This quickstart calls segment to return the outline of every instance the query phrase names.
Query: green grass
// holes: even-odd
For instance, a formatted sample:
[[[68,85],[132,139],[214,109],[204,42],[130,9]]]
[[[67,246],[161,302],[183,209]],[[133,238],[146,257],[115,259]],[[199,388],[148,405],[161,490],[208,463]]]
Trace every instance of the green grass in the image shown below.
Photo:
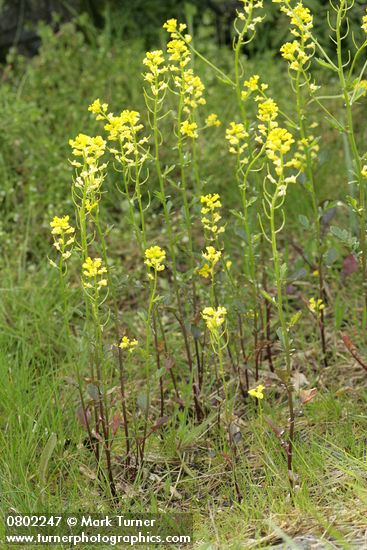
[[[88,352],[83,348],[81,315],[82,299],[78,292],[75,270],[71,267],[74,338],[70,339],[64,334],[58,280],[46,261],[50,250],[48,220],[65,208],[71,211],[68,139],[80,132],[97,132],[97,127],[85,108],[97,96],[105,98],[115,108],[142,108],[140,66],[131,64],[131,58],[143,59],[144,53],[139,43],[114,44],[108,51],[102,43],[89,45],[73,25],[65,25],[56,37],[45,27],[40,55],[29,62],[15,56],[3,71],[3,83],[0,92],[2,142],[0,156],[0,171],[2,183],[0,322],[0,407],[1,429],[0,479],[2,511],[34,512],[111,511],[114,507],[95,479],[93,456],[85,444],[86,432],[77,417],[79,398],[75,382],[75,361],[84,375],[88,368]],[[332,295],[341,297],[329,314],[332,366],[320,371],[316,347],[317,336],[310,319],[306,319],[298,333],[295,363],[313,386],[318,385],[319,392],[314,401],[302,407],[296,424],[295,463],[299,488],[290,498],[285,460],[278,441],[265,421],[265,415],[278,425],[286,424],[282,397],[273,388],[264,401],[262,418],[253,402],[239,402],[237,422],[240,428],[236,470],[242,501],[236,502],[232,470],[215,434],[215,411],[211,412],[206,423],[198,427],[192,418],[172,408],[170,422],[149,439],[146,464],[137,481],[123,479],[117,440],[114,467],[123,508],[132,512],[183,510],[194,513],[196,548],[263,548],[280,539],[280,531],[291,537],[309,532],[335,540],[345,549],[364,534],[367,505],[367,462],[366,458],[367,406],[366,377],[345,352],[333,327],[340,328],[344,320],[357,327],[359,294],[357,277],[352,276],[345,288],[341,288],[339,270],[345,250],[328,235],[337,256],[328,273]],[[137,301],[145,296],[139,281],[140,260],[130,239],[125,217],[126,205],[115,190],[112,177],[103,205],[112,225],[108,242],[117,253],[114,265],[126,326],[134,326]],[[231,165],[223,145],[222,129],[206,145],[201,167],[203,174],[209,173],[204,190],[221,189],[226,217],[239,201],[231,177]],[[326,150],[316,173],[321,200],[343,198],[347,182],[341,148],[337,134],[328,130]],[[234,110],[225,89],[204,66],[201,75],[207,87],[208,112],[219,112],[224,122],[232,119]],[[284,69],[270,56],[248,61],[249,65],[265,76],[280,104],[286,104],[289,91],[284,84]],[[296,190],[291,190],[288,211],[293,239],[307,241],[307,234],[298,221],[298,214],[309,208]],[[127,385],[138,403],[144,379],[139,361],[129,371]],[[295,298],[289,297],[290,307],[297,308],[314,284],[310,273],[302,277]],[[159,203],[153,198],[150,230],[159,235]],[[294,273],[305,265],[292,249],[288,249]],[[176,328],[168,334],[171,349],[181,349]],[[56,447],[45,462],[45,449],[52,434],[56,434]],[[228,51],[214,51],[223,67],[229,64]],[[237,243],[239,229],[234,222],[227,239]],[[184,363],[179,352],[176,357],[178,373],[184,372]],[[348,223],[342,207],[338,209],[342,226]],[[182,394],[183,400],[190,400],[189,384]],[[304,246],[305,255],[312,253],[312,243]],[[113,337],[107,334],[108,347]],[[108,358],[113,369],[112,352]]]

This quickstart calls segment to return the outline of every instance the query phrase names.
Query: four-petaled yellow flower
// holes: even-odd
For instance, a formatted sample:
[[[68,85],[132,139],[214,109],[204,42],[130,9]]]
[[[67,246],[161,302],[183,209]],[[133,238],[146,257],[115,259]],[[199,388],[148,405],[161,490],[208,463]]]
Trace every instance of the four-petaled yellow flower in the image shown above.
[[[263,391],[265,388],[265,386],[261,384],[254,388],[249,390],[248,393],[250,396],[260,400],[263,399],[264,396]]]
[[[138,345],[138,341],[135,339],[130,339],[126,336],[123,336],[121,341],[119,345],[120,348],[129,352],[130,353],[132,353]]]
[[[202,312],[202,316],[206,323],[206,325],[210,332],[218,334],[218,331],[224,323],[227,312],[226,308],[219,306],[218,308],[208,307],[204,308]]]
[[[156,272],[165,270],[165,266],[163,263],[166,257],[166,252],[158,246],[153,246],[145,250],[145,263],[148,267],[153,268]]]

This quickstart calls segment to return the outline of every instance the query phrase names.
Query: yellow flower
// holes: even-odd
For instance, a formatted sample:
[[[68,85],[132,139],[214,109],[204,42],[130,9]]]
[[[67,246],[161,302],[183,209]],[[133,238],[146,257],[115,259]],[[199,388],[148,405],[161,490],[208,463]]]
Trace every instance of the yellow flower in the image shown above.
[[[165,266],[163,263],[166,257],[166,252],[158,246],[153,246],[145,250],[145,257],[146,259],[144,263],[149,267],[154,269],[156,272],[165,270]]]
[[[207,278],[211,275],[212,271],[209,265],[208,264],[204,264],[204,266],[200,269],[198,271],[199,275],[200,275],[205,278]]]
[[[65,216],[61,217],[55,216],[50,223],[51,229],[52,227],[51,233],[54,238],[54,246],[60,253],[63,259],[66,260],[71,256],[71,251],[66,248],[74,244],[75,239],[74,234],[75,230],[69,223],[69,216]],[[53,261],[51,265],[56,265]]]
[[[214,194],[210,194],[203,196],[202,195],[200,200],[202,204],[205,204],[205,207],[203,207],[201,213],[205,214],[210,210],[214,211],[216,209],[221,208],[222,205],[220,201],[220,197],[218,193]],[[206,209],[204,212],[204,208]]]
[[[367,178],[367,165],[364,165],[362,169],[361,174],[363,178]]]
[[[72,152],[74,156],[83,156],[87,164],[95,164],[98,159],[103,155],[105,151],[106,143],[104,139],[100,136],[93,137],[80,133],[74,140],[70,138],[69,143],[73,150]]]
[[[361,27],[364,32],[367,33],[367,14],[362,17],[362,25]]]
[[[203,96],[203,94],[205,87],[200,78],[200,77],[194,74],[192,69],[188,69],[183,71],[183,73],[174,77],[174,81],[175,85],[180,91],[184,97],[184,111],[190,114],[190,110],[197,108],[198,105],[203,105],[207,102]]]
[[[52,229],[51,233],[54,235],[60,235],[64,233],[68,234],[70,233],[74,233],[75,229],[69,225],[69,219],[70,219],[68,215],[61,217],[55,216],[51,222],[50,221],[50,225]]]
[[[264,396],[263,391],[265,388],[265,386],[261,384],[254,388],[249,390],[248,393],[251,396],[257,399],[263,399]]]
[[[367,80],[361,80],[361,81],[357,83],[354,87],[354,88],[358,95],[358,98],[361,97],[365,96],[367,92]]]
[[[167,30],[167,32],[171,34],[171,35],[178,36],[178,32],[181,33],[187,28],[187,24],[180,23],[177,29],[178,22],[177,24],[177,19],[172,18],[168,20],[163,24],[163,28]]]
[[[244,82],[244,86],[250,90],[251,91],[256,91],[258,88],[258,84],[260,77],[259,75],[254,75]]]
[[[214,267],[218,262],[221,256],[221,251],[217,251],[213,246],[207,246],[206,248],[206,252],[202,253],[203,258],[213,265],[211,266]]]
[[[219,227],[218,224],[221,219],[221,215],[216,211],[222,206],[220,200],[219,194],[209,194],[201,197],[201,203],[204,205],[201,209],[201,221],[204,227],[204,229],[210,232],[214,238],[216,235],[224,232],[224,227]]]
[[[207,263],[199,270],[199,274],[206,278],[210,276],[208,275],[214,276],[214,267],[218,262],[221,256],[221,251],[217,251],[213,246],[206,246],[206,252],[202,253],[203,258],[209,262],[209,266]]]
[[[296,39],[295,41],[286,43],[281,47],[280,51],[283,57],[289,62],[289,66],[291,70],[298,70],[305,65],[311,56],[307,54],[301,47],[300,43]]]
[[[319,276],[319,272],[318,270],[314,270],[312,273],[313,278],[314,277],[318,277]]]
[[[183,135],[185,135],[194,139],[198,137],[197,128],[197,124],[194,122],[191,123],[187,120],[181,123],[180,132]]]
[[[274,127],[269,133],[267,137],[266,148],[266,152],[267,156],[273,163],[275,167],[275,170],[278,175],[281,175],[283,171],[283,158],[285,154],[289,152],[291,145],[295,142],[292,136],[285,128]]]
[[[156,50],[146,53],[145,59],[144,57],[143,63],[148,69],[150,71],[143,75],[145,80],[150,84],[153,95],[156,96],[162,91],[166,89],[168,86],[164,79],[165,78],[160,75],[164,75],[168,70],[168,66],[162,66],[165,61],[164,56],[162,50]]]
[[[84,271],[83,272],[84,276],[88,278],[93,278],[99,275],[106,273],[107,271],[106,267],[102,266],[102,262],[101,258],[97,258],[93,259],[89,257],[88,256],[82,266]]]
[[[211,113],[205,120],[206,127],[207,126],[209,127],[214,126],[218,127],[221,125],[221,121],[218,119],[218,115],[214,113]]]
[[[106,113],[108,108],[108,104],[106,103],[101,104],[100,100],[98,97],[90,106],[89,104],[88,111],[89,111],[95,114]],[[97,119],[99,118],[98,116]]]
[[[248,133],[247,133],[243,124],[239,123],[231,122],[229,128],[226,129],[226,139],[229,141],[230,145],[238,145],[240,142],[240,140],[244,140],[248,137]]]
[[[289,151],[292,144],[294,140],[291,134],[284,128],[276,127],[269,132],[267,140],[267,149],[274,152],[280,152],[283,156]]]
[[[313,18],[309,8],[303,6],[302,2],[299,2],[295,7],[288,12],[291,17],[291,23],[297,27],[301,30],[310,30],[313,26]]]
[[[179,38],[174,38],[167,43],[167,51],[169,55],[169,60],[172,61],[177,62],[181,69],[185,67],[190,61],[191,56],[188,48],[186,45],[185,41]],[[177,67],[171,66],[171,70],[177,70]]]
[[[138,345],[138,341],[135,339],[132,340],[127,337],[128,336],[123,336],[119,346],[121,349],[126,350],[130,353],[132,353]]]
[[[204,308],[202,312],[202,316],[206,323],[206,325],[210,332],[214,333],[218,333],[218,329],[224,324],[227,312],[226,308],[219,306],[218,308],[208,307]]]
[[[277,118],[279,109],[277,105],[273,99],[269,98],[268,99],[264,101],[265,102],[259,104],[258,109],[258,115],[259,120],[266,122],[273,121]]]
[[[103,287],[107,286],[107,279],[103,278],[103,274],[107,273],[107,269],[104,265],[103,267],[101,258],[97,258],[93,259],[88,256],[82,266],[83,270],[83,276],[87,279],[83,281],[84,288],[91,288],[96,287],[98,291]],[[88,280],[93,279],[92,282]]]
[[[312,298],[309,301],[309,308],[311,312],[317,313],[324,309],[325,309],[325,305],[322,299],[318,299]]]

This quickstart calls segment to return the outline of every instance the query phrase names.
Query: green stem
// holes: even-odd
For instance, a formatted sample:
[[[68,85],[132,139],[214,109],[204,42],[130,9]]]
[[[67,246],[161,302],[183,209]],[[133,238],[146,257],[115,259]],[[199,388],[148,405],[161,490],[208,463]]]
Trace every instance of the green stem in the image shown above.
[[[360,235],[361,262],[362,264],[362,284],[364,296],[364,315],[363,313],[364,324],[366,323],[367,311],[367,253],[366,230],[366,207],[365,186],[362,175],[362,165],[355,137],[353,115],[347,83],[345,78],[342,55],[342,46],[341,27],[345,14],[346,0],[340,0],[340,4],[337,12],[336,29],[337,58],[338,66],[338,73],[340,85],[343,93],[347,122],[346,131],[349,144],[353,157],[355,168],[355,174],[357,179],[359,190],[359,209]]]

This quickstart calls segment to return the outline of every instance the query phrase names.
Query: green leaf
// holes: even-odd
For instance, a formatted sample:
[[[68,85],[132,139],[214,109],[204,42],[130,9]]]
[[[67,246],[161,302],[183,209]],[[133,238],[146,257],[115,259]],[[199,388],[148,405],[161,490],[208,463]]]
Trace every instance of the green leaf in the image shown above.
[[[299,215],[298,219],[299,219],[300,224],[305,228],[308,229],[310,228],[310,224],[308,219],[307,217],[303,215]]]
[[[302,311],[297,311],[291,318],[289,324],[289,328],[293,327],[299,320],[302,315]]]
[[[52,433],[49,438],[42,452],[40,457],[39,470],[39,476],[41,484],[45,487],[47,480],[47,471],[49,462],[57,443],[57,437],[55,433]]]
[[[274,300],[272,296],[269,293],[262,289],[260,289],[260,292],[266,300],[267,300],[271,303],[274,304]]]
[[[337,68],[332,66],[331,64],[327,62],[320,58],[316,58],[315,56],[314,60],[322,67],[325,68],[334,72],[337,72]]]
[[[284,281],[286,279],[287,275],[287,271],[288,267],[286,263],[285,263],[281,265],[280,270],[280,276],[282,281]]]

